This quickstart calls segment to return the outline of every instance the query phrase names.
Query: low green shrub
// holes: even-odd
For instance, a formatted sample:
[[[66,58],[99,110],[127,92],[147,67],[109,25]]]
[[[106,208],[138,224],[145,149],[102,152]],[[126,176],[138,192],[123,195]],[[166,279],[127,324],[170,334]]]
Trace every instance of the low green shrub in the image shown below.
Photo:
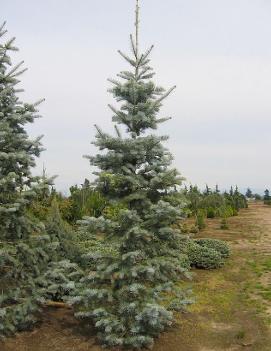
[[[204,210],[200,210],[196,216],[196,220],[195,225],[199,228],[197,229],[202,230],[206,227],[205,218],[206,216],[206,212]]]
[[[220,253],[223,258],[226,258],[230,256],[230,249],[227,243],[223,241],[218,239],[205,238],[203,239],[198,239],[194,241],[198,244],[198,245],[210,248],[215,250]]]
[[[228,205],[221,207],[219,210],[220,217],[225,218],[231,217],[234,216],[234,209],[231,205]]]
[[[107,219],[114,220],[112,221],[117,221],[119,216],[120,211],[123,210],[127,208],[124,204],[120,203],[115,203],[113,204],[107,205],[104,209],[102,213],[103,216]]]
[[[183,234],[187,234],[191,231],[190,230],[188,226],[185,222],[184,225],[183,223],[181,227],[181,231]]]
[[[217,251],[211,248],[197,244],[195,241],[191,240],[188,244],[187,250],[187,254],[189,258],[191,265],[197,268],[206,269],[215,269],[221,267],[224,263],[224,261],[222,255]]]
[[[211,207],[208,207],[207,210],[207,218],[215,218],[216,216],[216,212],[215,208]]]

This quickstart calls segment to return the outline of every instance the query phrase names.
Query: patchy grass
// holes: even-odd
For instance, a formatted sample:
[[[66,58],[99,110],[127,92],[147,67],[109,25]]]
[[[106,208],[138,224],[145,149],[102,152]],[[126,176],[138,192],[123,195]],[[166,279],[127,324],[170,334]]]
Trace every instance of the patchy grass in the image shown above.
[[[193,282],[182,284],[186,287],[190,285],[193,290],[195,298],[195,303],[189,307],[188,312],[185,316],[181,315],[177,317],[177,328],[163,335],[153,350],[162,351],[227,351],[241,350],[252,351],[271,351],[270,320],[268,311],[270,307],[271,289],[259,280],[271,271],[271,256],[263,256],[262,252],[263,246],[265,250],[271,243],[271,221],[266,224],[266,216],[271,217],[270,209],[266,213],[266,207],[258,204],[252,206],[247,210],[243,210],[240,215],[229,219],[229,230],[221,230],[219,220],[215,219],[207,220],[207,227],[197,236],[223,239],[229,243],[233,252],[222,269],[211,271],[204,271],[198,270],[194,271],[195,276]]]

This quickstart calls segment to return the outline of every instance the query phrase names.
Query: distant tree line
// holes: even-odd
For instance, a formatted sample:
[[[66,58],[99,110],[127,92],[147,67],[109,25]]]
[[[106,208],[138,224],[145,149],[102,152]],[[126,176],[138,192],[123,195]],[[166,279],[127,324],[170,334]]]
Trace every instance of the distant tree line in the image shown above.
[[[248,188],[245,195],[246,195],[246,198],[250,200],[253,199],[259,201],[264,201],[264,204],[269,205],[271,205],[271,200],[270,191],[269,189],[265,189],[264,193],[265,194],[261,195],[257,193],[253,193],[251,189],[249,188]]]

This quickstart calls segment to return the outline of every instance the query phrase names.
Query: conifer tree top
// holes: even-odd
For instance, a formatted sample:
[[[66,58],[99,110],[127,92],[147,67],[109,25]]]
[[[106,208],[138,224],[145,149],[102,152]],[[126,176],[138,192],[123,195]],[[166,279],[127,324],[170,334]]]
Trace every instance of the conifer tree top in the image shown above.
[[[132,67],[132,71],[121,71],[117,76],[123,80],[121,81],[114,79],[108,79],[115,86],[110,90],[118,102],[124,102],[120,109],[118,109],[111,105],[108,105],[114,114],[113,121],[126,126],[128,131],[134,139],[139,136],[147,129],[156,129],[158,124],[167,120],[168,118],[157,119],[156,115],[159,111],[162,101],[174,90],[175,86],[167,91],[160,87],[155,85],[152,79],[155,74],[149,64],[150,60],[149,57],[153,49],[153,45],[144,53],[140,54],[139,47],[139,1],[137,0],[135,14],[135,38],[131,33],[130,38],[132,52],[132,56],[127,55],[120,50],[118,52]],[[97,131],[100,135],[100,130]]]
[[[139,0],[136,0],[136,20],[135,24],[136,30],[136,52],[138,56],[139,42],[139,8],[140,10],[139,5]]]

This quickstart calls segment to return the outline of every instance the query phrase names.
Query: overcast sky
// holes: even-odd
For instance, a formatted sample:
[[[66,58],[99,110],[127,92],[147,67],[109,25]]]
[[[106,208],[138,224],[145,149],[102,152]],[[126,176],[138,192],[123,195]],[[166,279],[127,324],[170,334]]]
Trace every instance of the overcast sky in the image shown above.
[[[189,183],[214,186],[217,182],[222,188],[237,184],[242,188],[249,186],[258,191],[271,186],[270,139],[271,117],[271,2],[267,0],[141,0],[141,17],[140,42],[142,49],[154,43],[155,47],[152,57],[152,64],[157,74],[155,78],[158,84],[167,87],[177,84],[177,90],[166,100],[161,116],[173,116],[172,120],[161,126],[159,133],[170,135],[168,145],[175,158],[174,164]],[[21,86],[25,88],[24,101],[33,102],[43,97],[47,99],[39,109],[43,117],[28,129],[32,137],[44,133],[43,144],[46,149],[37,163],[36,173],[40,173],[44,162],[48,175],[58,174],[56,185],[59,190],[67,190],[70,185],[83,182],[84,178],[91,178],[92,169],[82,155],[96,153],[95,147],[90,144],[94,139],[96,123],[108,132],[112,131],[111,114],[106,105],[113,101],[107,90],[110,86],[106,78],[113,77],[120,71],[128,67],[117,53],[117,49],[129,50],[129,34],[134,31],[134,0],[23,0],[0,0],[1,20],[6,20],[10,36],[16,36],[20,52],[13,56],[14,63],[23,59],[28,70],[22,78]]]

